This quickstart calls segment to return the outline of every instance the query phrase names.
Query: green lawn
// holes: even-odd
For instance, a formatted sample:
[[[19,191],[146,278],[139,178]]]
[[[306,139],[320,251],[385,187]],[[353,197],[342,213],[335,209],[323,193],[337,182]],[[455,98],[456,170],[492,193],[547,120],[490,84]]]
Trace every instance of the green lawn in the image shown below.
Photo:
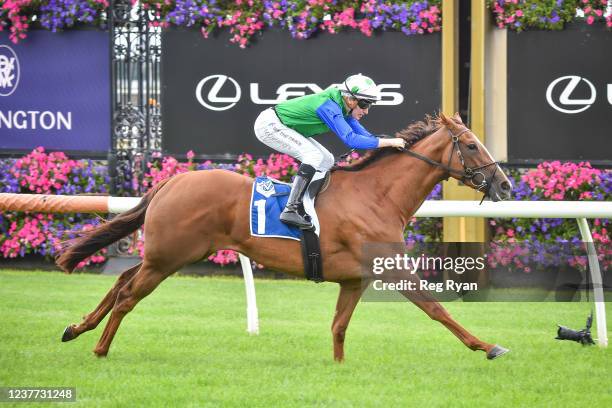
[[[59,341],[66,324],[80,321],[81,316],[93,309],[114,281],[113,277],[80,274],[70,275],[48,272],[0,271],[0,386],[76,386],[78,406],[306,406],[488,406],[612,406],[612,348],[583,347],[575,343],[554,341],[556,322],[580,329],[591,307],[584,303],[445,303],[453,316],[481,339],[509,347],[512,352],[495,361],[487,361],[483,352],[470,352],[453,335],[409,303],[360,303],[347,333],[346,362],[340,365],[332,361],[330,325],[337,294],[337,284],[264,280],[256,282],[261,334],[253,337],[246,333],[244,284],[241,279],[171,277],[125,318],[106,359],[96,358],[92,352],[105,324],[67,344]],[[612,327],[612,308],[608,307],[608,327]]]

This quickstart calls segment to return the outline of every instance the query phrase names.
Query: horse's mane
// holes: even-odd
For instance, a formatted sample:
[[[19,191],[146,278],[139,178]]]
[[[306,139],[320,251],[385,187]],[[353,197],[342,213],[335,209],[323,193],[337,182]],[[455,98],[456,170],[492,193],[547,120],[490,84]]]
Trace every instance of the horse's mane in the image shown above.
[[[442,126],[441,119],[437,116],[426,115],[425,119],[411,124],[404,129],[396,133],[394,137],[400,137],[406,140],[406,147],[409,148],[419,141],[432,134]],[[400,153],[399,150],[393,147],[386,147],[384,148],[369,150],[362,157],[352,164],[343,166],[335,165],[330,171],[342,170],[340,171],[358,171],[368,166],[374,162],[384,157],[395,154]]]

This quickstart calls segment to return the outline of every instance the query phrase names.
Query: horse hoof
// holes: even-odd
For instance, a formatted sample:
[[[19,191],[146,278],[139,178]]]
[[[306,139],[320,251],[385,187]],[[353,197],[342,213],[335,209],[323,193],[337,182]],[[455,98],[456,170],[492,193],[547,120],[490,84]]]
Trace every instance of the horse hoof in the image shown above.
[[[74,333],[72,328],[74,327],[72,325],[68,326],[67,326],[62,336],[61,342],[66,342],[74,339],[77,337]]]
[[[499,345],[495,345],[487,354],[487,359],[492,360],[497,358],[511,351]]]
[[[93,353],[99,358],[106,357],[108,353],[108,351],[95,349],[94,348]]]

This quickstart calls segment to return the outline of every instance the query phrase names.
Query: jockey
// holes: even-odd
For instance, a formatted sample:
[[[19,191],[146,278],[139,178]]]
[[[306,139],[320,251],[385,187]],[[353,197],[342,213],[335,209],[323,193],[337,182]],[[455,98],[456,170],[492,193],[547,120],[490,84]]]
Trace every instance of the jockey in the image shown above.
[[[366,130],[358,121],[368,113],[371,105],[380,100],[380,90],[370,78],[361,74],[349,76],[340,87],[331,87],[319,93],[308,95],[285,101],[262,112],[255,121],[254,130],[257,137],[261,142],[278,151],[292,156],[302,163],[294,180],[287,204],[280,217],[283,222],[305,229],[312,228],[312,223],[298,213],[306,189],[316,171],[326,172],[335,164],[334,156],[312,137],[332,130],[348,147],[355,149],[370,149],[390,146],[400,148],[406,146],[403,138],[377,138]]]

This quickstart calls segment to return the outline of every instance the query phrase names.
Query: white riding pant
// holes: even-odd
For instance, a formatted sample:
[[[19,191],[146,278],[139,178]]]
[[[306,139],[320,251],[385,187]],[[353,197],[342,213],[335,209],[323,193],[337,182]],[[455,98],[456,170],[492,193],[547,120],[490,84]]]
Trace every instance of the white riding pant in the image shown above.
[[[322,172],[326,172],[334,165],[335,161],[334,156],[322,145],[312,138],[306,138],[294,130],[286,126],[281,122],[273,108],[269,108],[260,113],[254,124],[254,130],[257,137],[261,142],[275,150],[289,155],[295,158],[304,164],[307,164]]]

